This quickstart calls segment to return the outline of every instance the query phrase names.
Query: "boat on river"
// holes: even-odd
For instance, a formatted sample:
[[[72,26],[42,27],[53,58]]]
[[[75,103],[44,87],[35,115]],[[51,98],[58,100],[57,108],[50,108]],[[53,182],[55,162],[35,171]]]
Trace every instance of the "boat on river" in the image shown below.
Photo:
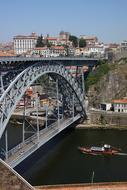
[[[99,146],[85,147],[78,147],[79,150],[83,153],[84,153],[92,155],[115,155],[119,154],[120,150],[116,148],[115,148],[108,144],[104,144],[103,146]]]

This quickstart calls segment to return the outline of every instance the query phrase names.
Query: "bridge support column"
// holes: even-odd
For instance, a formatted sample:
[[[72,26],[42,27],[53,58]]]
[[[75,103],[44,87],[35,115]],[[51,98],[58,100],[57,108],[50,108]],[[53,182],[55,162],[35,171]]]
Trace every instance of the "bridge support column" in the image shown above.
[[[8,135],[7,130],[6,128],[5,137],[5,155],[7,161],[8,159]]]
[[[24,145],[25,139],[25,120],[23,120],[22,135],[22,141]]]
[[[40,134],[39,133],[39,121],[38,117],[39,105],[39,98],[37,93],[36,101],[36,105],[37,119],[37,139],[39,143],[39,138]]]
[[[59,114],[59,89],[58,84],[59,86],[58,82],[58,78],[56,81],[57,96],[57,108],[58,120],[58,127],[59,125],[59,119],[60,121]]]
[[[83,101],[84,101],[85,95],[85,85],[84,80],[85,82],[84,78],[84,74],[83,67],[82,68],[82,72],[81,70],[82,74],[82,83],[83,95]],[[83,103],[84,103],[84,102],[83,102]]]
[[[72,99],[73,102],[72,103],[73,107],[72,108],[73,119],[74,121],[74,113],[75,115],[74,110],[74,93]]]
[[[0,95],[2,95],[4,91],[3,80],[1,72],[0,73]]]
[[[63,105],[63,95],[61,96],[62,106],[62,120],[64,117],[64,111],[63,108],[64,110]]]
[[[25,93],[24,96],[24,106],[23,117],[23,121],[22,134],[22,141],[24,145],[25,139],[25,117],[26,113],[25,100]]]
[[[45,122],[45,126],[47,129],[48,125],[48,105],[45,105],[46,117]]]

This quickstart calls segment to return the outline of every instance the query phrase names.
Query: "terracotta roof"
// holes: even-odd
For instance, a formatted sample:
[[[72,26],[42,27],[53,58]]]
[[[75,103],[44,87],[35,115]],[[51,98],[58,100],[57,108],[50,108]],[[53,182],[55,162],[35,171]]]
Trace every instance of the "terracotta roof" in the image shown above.
[[[64,47],[62,46],[52,46],[51,48],[53,49],[64,50]]]
[[[36,50],[46,50],[50,48],[45,47],[37,47],[33,49]]]
[[[127,103],[127,99],[115,99],[117,100],[112,100],[112,103]]]
[[[15,56],[14,52],[12,51],[0,51],[0,57],[4,57],[3,56],[5,57],[6,56]]]
[[[56,40],[58,39],[54,37],[51,37],[47,38],[47,40]]]

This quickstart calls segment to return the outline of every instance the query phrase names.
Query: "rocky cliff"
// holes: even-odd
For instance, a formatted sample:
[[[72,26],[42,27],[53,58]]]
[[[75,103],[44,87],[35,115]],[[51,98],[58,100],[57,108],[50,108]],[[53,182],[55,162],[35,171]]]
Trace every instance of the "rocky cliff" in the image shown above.
[[[108,63],[109,69],[107,73],[100,77],[100,78],[96,83],[89,86],[87,93],[88,98],[90,106],[98,108],[100,103],[103,102],[111,102],[112,99],[127,97],[127,59],[122,59],[114,63]],[[100,67],[99,65],[98,67]]]

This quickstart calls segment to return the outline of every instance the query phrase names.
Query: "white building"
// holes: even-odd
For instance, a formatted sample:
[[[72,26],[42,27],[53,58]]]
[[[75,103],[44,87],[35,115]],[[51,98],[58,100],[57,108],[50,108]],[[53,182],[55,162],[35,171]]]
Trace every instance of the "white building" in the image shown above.
[[[127,41],[125,39],[122,43],[121,41],[121,50],[127,50]]]
[[[14,50],[15,54],[20,55],[27,52],[33,50],[31,49],[35,48],[38,36],[34,33],[30,34],[32,35],[26,36],[20,35],[16,36],[13,38],[14,44]]]
[[[64,47],[62,46],[52,46],[50,49],[51,57],[64,56],[66,55],[66,51]]]
[[[98,38],[95,36],[90,36],[84,35],[80,35],[80,40],[81,38],[85,40],[87,45],[92,44],[94,44],[98,42]]]
[[[50,57],[50,49],[46,47],[37,47],[33,49],[31,54],[34,55],[36,55],[44,57]]]
[[[104,55],[105,51],[105,49],[104,44],[94,44],[96,45],[91,45],[87,46],[88,50],[87,54],[89,51],[89,55],[93,54],[94,55]]]
[[[44,57],[52,57],[65,56],[66,55],[66,51],[64,47],[62,46],[53,46],[49,48],[47,47],[37,47],[33,49],[31,53],[32,55],[36,55]]]
[[[116,112],[123,112],[127,113],[127,99],[117,99],[119,100],[114,100],[112,101],[115,113]]]
[[[110,111],[112,106],[111,103],[101,103],[100,105],[100,109],[106,111]]]

